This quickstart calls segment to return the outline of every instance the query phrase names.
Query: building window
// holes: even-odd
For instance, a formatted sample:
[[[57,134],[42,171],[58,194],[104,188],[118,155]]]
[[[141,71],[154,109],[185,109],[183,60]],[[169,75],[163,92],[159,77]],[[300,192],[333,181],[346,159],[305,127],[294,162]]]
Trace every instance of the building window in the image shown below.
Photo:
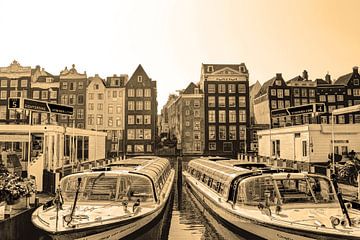
[[[200,132],[194,132],[193,135],[194,140],[200,140]]]
[[[272,153],[271,155],[276,157],[280,157],[280,140],[273,140],[272,143]]]
[[[246,93],[246,85],[244,84],[238,84],[238,92],[241,93]]]
[[[219,140],[226,140],[226,126],[219,126]]]
[[[97,117],[97,125],[103,125],[103,115],[102,114],[98,114]]]
[[[135,120],[134,119],[134,115],[128,115],[128,125],[133,125]]]
[[[302,97],[307,97],[307,89],[303,88],[302,87],[301,92]]]
[[[136,89],[136,97],[143,97],[143,89]]]
[[[62,89],[66,90],[68,87],[68,83],[67,82],[63,82],[62,85]]]
[[[142,76],[138,76],[137,78],[137,82],[142,82],[143,80]]]
[[[198,121],[194,121],[194,125],[193,128],[194,130],[198,130],[199,132],[200,128],[200,122]]]
[[[128,89],[128,97],[134,97],[135,93],[134,89]]]
[[[185,113],[186,116],[189,116],[190,114],[190,110],[186,110]]]
[[[131,140],[135,139],[135,129],[128,129],[127,133],[127,137],[130,141]]]
[[[216,150],[216,143],[214,142],[210,142],[209,145],[209,150]]]
[[[216,140],[216,127],[214,125],[210,125],[209,128],[209,140]]]
[[[231,123],[235,123],[236,121],[236,111],[234,110],[230,110],[229,113],[229,122]]]
[[[190,126],[190,122],[189,121],[185,121],[185,126],[189,127]]]
[[[83,89],[83,82],[78,82],[78,89]]]
[[[307,104],[308,103],[308,99],[307,98],[303,98],[302,100],[302,104]]]
[[[347,95],[352,95],[352,89],[347,89]]]
[[[229,101],[228,106],[231,107],[235,107],[236,106],[235,97],[234,96],[230,96],[229,99]]]
[[[94,90],[99,90],[99,84],[94,84],[93,87]]]
[[[228,93],[235,93],[236,91],[236,85],[234,84],[228,84]]]
[[[120,105],[116,105],[116,113],[121,113],[122,106]]]
[[[245,96],[239,96],[239,107],[246,107],[246,100]]]
[[[200,110],[196,109],[194,111],[194,117],[200,117]]]
[[[103,110],[103,104],[102,103],[98,103],[97,106],[97,110]]]
[[[239,126],[239,140],[245,140],[246,132],[246,127],[244,126]]]
[[[144,101],[145,107],[144,105],[144,110],[151,110],[151,101]]]
[[[209,111],[208,112],[208,118],[209,120],[208,121],[212,123],[214,123],[216,121],[215,118],[215,111],[213,110]]]
[[[151,97],[151,89],[145,89],[144,92],[144,96],[147,97]]]
[[[18,87],[18,80],[11,80],[10,83],[10,87],[16,87],[14,88]]]
[[[92,114],[88,114],[88,125],[94,125],[94,115]]]
[[[322,102],[326,102],[326,96],[324,95],[320,95],[319,97],[319,101]]]
[[[215,97],[213,96],[209,96],[208,99],[208,107],[215,107]]]
[[[239,110],[239,122],[246,122],[246,111],[244,110]]]
[[[88,106],[88,110],[94,110],[94,103],[89,103]]]
[[[98,100],[103,100],[103,93],[98,93]]]
[[[143,124],[143,116],[141,115],[136,115],[136,124]]]
[[[283,89],[277,89],[277,97],[279,98],[283,98]]]
[[[220,107],[225,107],[226,103],[225,105],[225,97],[222,97],[222,96],[218,98],[219,104],[218,102],[219,106]]]
[[[222,123],[226,123],[226,111],[224,110],[220,110],[219,113],[219,122]]]
[[[360,89],[353,89],[353,96],[360,96]]]
[[[344,96],[342,95],[337,95],[337,101],[344,101]]]
[[[335,95],[328,95],[328,100],[326,101],[333,103],[335,102]]]
[[[29,81],[25,80],[21,80],[21,87],[27,87],[27,82]]]
[[[301,104],[300,98],[295,98],[294,101],[294,105],[296,106],[300,106]]]
[[[0,106],[0,119],[6,119],[7,106]]]
[[[229,140],[236,140],[236,134],[237,136],[236,131],[236,126],[234,125],[230,125],[229,128]]]
[[[233,144],[230,142],[225,142],[223,145],[223,151],[226,152],[232,152],[233,150]]]
[[[135,105],[134,107],[135,103],[134,101],[128,101],[128,110],[135,110]]]
[[[1,87],[7,87],[7,80],[1,80]]]
[[[74,82],[70,82],[69,85],[69,90],[74,91],[76,90],[76,83]]]
[[[144,139],[144,130],[142,129],[136,129],[136,139],[140,140],[143,139]]]
[[[216,92],[215,89],[215,84],[208,84],[208,93],[215,93]]]
[[[285,100],[285,108],[291,107],[290,106],[290,100]]]
[[[151,115],[144,115],[144,124],[151,124]]]
[[[226,91],[226,85],[224,84],[219,84],[218,87],[218,92],[221,93],[225,93]]]
[[[75,100],[76,102],[76,95],[71,94],[70,96],[69,94],[69,104],[71,105],[75,105],[76,104]]]
[[[112,92],[112,96],[113,98],[117,98],[117,91],[115,90],[113,91]]]
[[[1,96],[0,96],[2,100],[7,99],[7,91],[5,90],[6,91],[1,91]]]
[[[149,140],[151,140],[151,129],[144,129],[144,139]]]
[[[276,96],[277,92],[276,94],[276,89],[271,89],[271,96]]]
[[[353,83],[355,84],[353,85],[359,85],[359,79],[354,79]]]
[[[50,99],[57,99],[57,91],[52,91],[51,89],[50,94]]]
[[[67,103],[68,105],[68,95],[62,95],[61,98],[61,103],[66,105]]]
[[[302,141],[302,155],[303,157],[307,157],[308,155],[307,141]]]
[[[40,92],[38,91],[33,91],[33,99],[39,99],[39,96]],[[65,94],[65,96],[66,96],[66,95]]]
[[[309,89],[309,97],[315,97],[315,90],[313,89]]]
[[[344,115],[339,115],[338,118],[338,123],[340,124],[344,124],[345,123],[345,119]]]
[[[299,88],[294,88],[293,93],[294,91],[294,96],[296,97],[300,97],[300,92]]]
[[[78,104],[80,105],[84,104],[84,95],[80,94],[78,96]]]
[[[127,145],[127,152],[133,152],[133,147],[132,146],[134,145],[129,145],[131,144]],[[128,139],[129,139],[129,138],[128,137]]]
[[[84,109],[77,109],[77,119],[84,119]]]
[[[285,108],[284,107],[284,102],[282,100],[278,100],[277,103],[279,109]]]
[[[214,71],[213,66],[208,66],[207,69],[208,72],[213,72]]]
[[[290,96],[290,92],[289,89],[285,89],[284,92],[285,97],[286,96]]]
[[[109,114],[113,114],[113,106],[114,105],[110,104],[108,106],[108,112]]]
[[[190,106],[190,100],[186,100],[185,103],[186,106]]]
[[[200,106],[200,100],[194,100],[194,108],[199,108]]]
[[[116,125],[117,127],[121,126],[121,121],[120,117],[117,117],[116,120]]]
[[[277,101],[275,100],[271,100],[271,107],[272,109],[276,109],[277,107]]]
[[[136,101],[136,110],[143,110],[143,101]]]

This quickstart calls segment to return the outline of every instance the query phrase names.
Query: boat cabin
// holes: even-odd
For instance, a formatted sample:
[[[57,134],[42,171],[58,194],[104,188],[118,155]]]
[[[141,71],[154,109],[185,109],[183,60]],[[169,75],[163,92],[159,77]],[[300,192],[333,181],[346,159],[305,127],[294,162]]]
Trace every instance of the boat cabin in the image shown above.
[[[160,158],[156,159],[129,159],[120,161],[101,169],[97,168],[91,171],[82,173],[75,174],[65,177],[61,182],[62,195],[63,195],[65,201],[73,201],[78,188],[79,190],[78,201],[87,201],[91,202],[98,201],[135,201],[139,199],[142,202],[156,202],[166,181],[169,176],[171,168],[169,162],[165,159]]]
[[[335,196],[335,192],[330,181],[325,177],[318,175],[303,173],[287,168],[283,169],[279,168],[272,168],[263,164],[251,163],[243,163],[237,160],[232,160],[214,161],[203,158],[190,161],[188,165],[187,172],[195,178],[200,181],[219,196],[234,204],[247,205],[256,205],[265,202],[270,205],[274,205],[292,203],[331,203],[336,201]]]

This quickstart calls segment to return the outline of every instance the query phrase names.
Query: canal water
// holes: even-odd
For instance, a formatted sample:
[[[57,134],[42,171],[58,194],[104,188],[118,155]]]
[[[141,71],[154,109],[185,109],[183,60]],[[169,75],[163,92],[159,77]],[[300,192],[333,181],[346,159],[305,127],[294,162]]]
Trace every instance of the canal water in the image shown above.
[[[246,239],[235,234],[211,216],[193,196],[187,189],[182,179],[182,170],[185,169],[190,159],[178,157],[169,158],[173,167],[176,171],[176,174],[173,195],[168,204],[163,215],[159,220],[155,221],[152,225],[148,226],[139,233],[129,236],[126,240],[179,240],[221,240]],[[37,235],[36,239],[47,239],[42,236]]]

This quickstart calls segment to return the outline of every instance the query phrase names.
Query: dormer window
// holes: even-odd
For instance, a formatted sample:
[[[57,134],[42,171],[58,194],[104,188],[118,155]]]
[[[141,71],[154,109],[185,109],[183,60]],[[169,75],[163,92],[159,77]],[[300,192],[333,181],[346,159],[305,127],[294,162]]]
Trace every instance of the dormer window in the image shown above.
[[[142,82],[143,81],[142,76],[138,76],[137,80],[138,82]]]
[[[53,82],[53,78],[51,77],[46,77],[46,82],[49,83]]]
[[[208,72],[213,72],[214,71],[213,66],[208,66],[207,69]]]
[[[194,88],[194,94],[199,94],[199,88]]]
[[[245,69],[242,65],[240,68],[240,71],[244,73],[245,71]]]
[[[354,79],[353,84],[355,85],[359,85],[359,79]]]
[[[99,89],[99,85],[97,84],[94,85],[94,90],[98,90]]]
[[[281,86],[282,85],[282,81],[280,80],[276,80],[276,83],[274,83],[278,86]]]

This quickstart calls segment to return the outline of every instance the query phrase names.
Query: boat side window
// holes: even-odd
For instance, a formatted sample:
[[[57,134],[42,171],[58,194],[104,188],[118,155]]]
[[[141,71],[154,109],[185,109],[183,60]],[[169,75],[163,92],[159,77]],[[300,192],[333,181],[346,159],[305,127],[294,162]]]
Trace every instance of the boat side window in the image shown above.
[[[130,176],[126,178],[125,191],[121,192],[122,193],[119,192],[118,200],[124,200],[135,201],[139,198],[141,202],[149,202],[153,201],[153,195],[151,182],[147,178],[140,176]]]
[[[277,201],[277,197],[276,192],[272,178],[268,176],[263,176],[259,177],[253,177],[244,180],[240,183],[238,187],[237,202],[246,204],[251,205],[258,205],[261,201],[263,204],[267,200],[270,205],[274,205]]]
[[[335,200],[335,195],[331,186],[331,184],[328,179],[320,177],[311,177],[313,176],[309,177],[309,183],[312,190],[318,202],[321,203],[334,202]]]

